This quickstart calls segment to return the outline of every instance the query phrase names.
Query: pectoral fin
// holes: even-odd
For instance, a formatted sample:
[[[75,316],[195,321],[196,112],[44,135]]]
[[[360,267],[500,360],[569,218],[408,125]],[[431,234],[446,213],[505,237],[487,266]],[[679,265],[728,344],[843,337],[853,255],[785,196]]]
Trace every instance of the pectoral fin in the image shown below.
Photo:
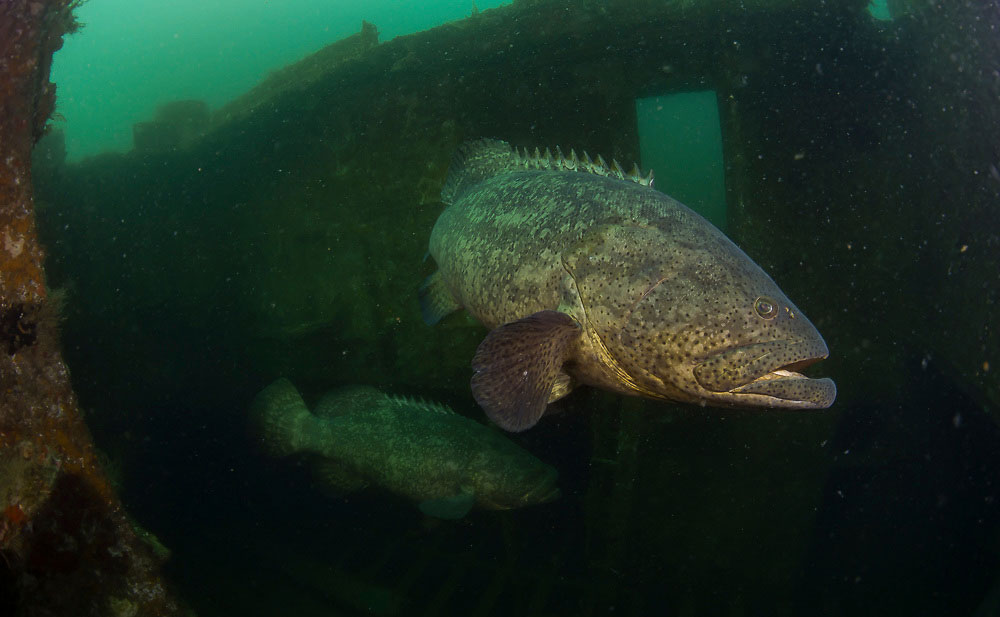
[[[552,403],[568,395],[574,388],[576,384],[574,379],[567,373],[560,371],[555,378],[547,403]]]
[[[465,516],[475,503],[475,496],[471,493],[463,491],[453,496],[423,501],[418,506],[420,510],[429,516],[437,518],[452,520],[459,519]]]
[[[562,312],[545,310],[499,327],[490,332],[479,346],[471,364],[475,372],[471,382],[473,395],[492,421],[507,431],[523,431],[534,425],[543,414],[557,384],[568,392],[566,379],[560,377],[570,344],[580,335],[581,328],[573,318]],[[566,392],[555,392],[560,395]]]

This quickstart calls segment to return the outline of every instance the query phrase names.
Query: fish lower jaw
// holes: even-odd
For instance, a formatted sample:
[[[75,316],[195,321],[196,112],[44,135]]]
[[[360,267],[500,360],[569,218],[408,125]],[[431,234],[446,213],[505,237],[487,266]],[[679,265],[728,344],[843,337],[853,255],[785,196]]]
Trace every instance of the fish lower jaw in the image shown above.
[[[746,404],[778,408],[821,409],[830,407],[836,398],[836,388],[834,382],[828,378],[814,379],[789,369],[776,369],[761,376],[748,383],[732,389],[728,392],[738,400],[746,396]]]

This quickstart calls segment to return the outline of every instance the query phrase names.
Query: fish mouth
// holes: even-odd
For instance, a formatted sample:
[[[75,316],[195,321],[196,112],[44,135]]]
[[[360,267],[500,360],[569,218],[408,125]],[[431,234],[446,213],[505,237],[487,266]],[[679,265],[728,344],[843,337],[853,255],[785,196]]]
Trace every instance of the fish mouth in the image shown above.
[[[822,338],[803,342],[785,341],[772,341],[747,345],[721,351],[708,356],[693,369],[697,383],[707,390],[717,394],[714,399],[737,405],[813,409],[830,408],[836,397],[836,386],[830,378],[809,378],[798,371],[827,357],[830,352]]]

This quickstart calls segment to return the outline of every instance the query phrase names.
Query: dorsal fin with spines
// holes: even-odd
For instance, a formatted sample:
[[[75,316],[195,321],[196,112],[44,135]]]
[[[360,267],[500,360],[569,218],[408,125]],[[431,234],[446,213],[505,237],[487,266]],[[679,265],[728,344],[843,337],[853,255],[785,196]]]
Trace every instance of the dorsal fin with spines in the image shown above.
[[[443,414],[455,414],[456,412],[446,405],[423,399],[409,396],[385,395],[387,401],[403,409]]]
[[[537,146],[532,153],[526,148],[519,150],[502,141],[483,139],[463,144],[456,152],[441,197],[444,202],[450,204],[458,200],[464,192],[490,176],[520,169],[580,172],[632,182],[644,186],[653,187],[653,174],[652,169],[644,178],[636,164],[631,172],[626,172],[624,167],[613,158],[610,166],[600,154],[593,161],[585,150],[580,159],[572,148],[568,157],[556,146],[554,155],[548,147],[543,152]]]

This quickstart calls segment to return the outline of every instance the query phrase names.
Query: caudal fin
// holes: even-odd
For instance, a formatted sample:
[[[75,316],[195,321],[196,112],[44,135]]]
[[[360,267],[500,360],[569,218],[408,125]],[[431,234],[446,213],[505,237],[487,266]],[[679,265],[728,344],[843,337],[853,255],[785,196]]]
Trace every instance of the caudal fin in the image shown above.
[[[309,411],[296,388],[288,379],[280,378],[260,392],[255,398],[251,406],[250,417],[251,432],[270,456],[283,457],[310,450],[311,437],[316,433],[315,428],[317,420]]]

